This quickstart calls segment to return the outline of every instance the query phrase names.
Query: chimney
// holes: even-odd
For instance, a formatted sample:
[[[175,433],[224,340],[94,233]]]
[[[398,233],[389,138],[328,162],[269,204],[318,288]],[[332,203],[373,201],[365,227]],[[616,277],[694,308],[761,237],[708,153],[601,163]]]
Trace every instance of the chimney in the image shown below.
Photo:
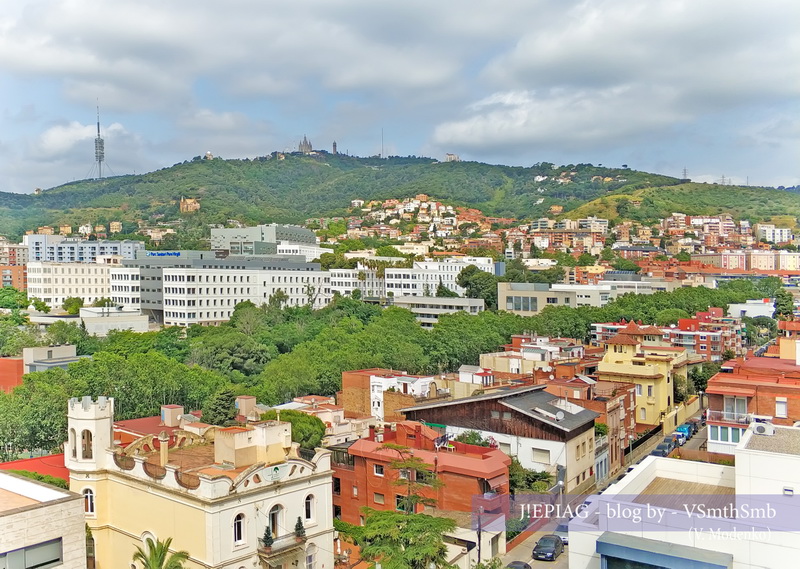
[[[166,432],[162,431],[158,437],[160,448],[159,447],[160,455],[160,461],[159,459],[160,466],[164,467],[168,462],[168,452],[169,438]]]
[[[161,405],[161,420],[162,426],[173,427],[180,427],[180,416],[185,413],[183,406],[175,405]]]

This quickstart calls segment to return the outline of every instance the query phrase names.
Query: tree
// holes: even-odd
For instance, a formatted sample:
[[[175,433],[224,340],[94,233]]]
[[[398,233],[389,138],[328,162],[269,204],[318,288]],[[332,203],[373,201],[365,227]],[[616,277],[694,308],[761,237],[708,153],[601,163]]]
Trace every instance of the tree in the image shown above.
[[[135,562],[141,563],[142,569],[183,569],[185,563],[189,558],[190,554],[186,551],[180,551],[170,554],[169,549],[173,538],[168,538],[164,541],[147,538],[144,549],[137,546],[132,559]]]
[[[487,272],[481,270],[474,265],[469,265],[460,272],[456,280],[457,284],[465,289],[465,297],[470,298],[483,298],[488,309],[497,309],[497,280],[495,276]]]
[[[68,297],[63,301],[62,307],[68,314],[73,315],[77,315],[82,307],[84,306],[84,302],[82,298],[76,297]]]
[[[794,312],[794,301],[792,293],[782,287],[775,295],[775,309],[773,314],[773,318],[781,320],[789,320],[793,318]]]
[[[512,462],[509,468],[509,485],[512,493],[533,491],[539,493],[546,491],[550,487],[552,480],[552,475],[544,471],[536,471],[531,469],[527,469],[522,466],[516,457],[512,457]]]
[[[460,296],[455,292],[446,287],[440,280],[439,284],[437,286],[435,293],[435,297],[448,298],[455,298]]]
[[[472,430],[463,432],[455,437],[455,440],[462,443],[485,447],[489,447],[489,442],[483,438],[479,432]]]
[[[678,261],[683,262],[687,262],[691,261],[691,254],[685,251],[681,251],[674,255],[674,258]]]
[[[12,287],[4,287],[0,289],[0,308],[13,309],[22,309],[29,306],[29,301],[26,293],[18,290]]]
[[[392,443],[386,443],[381,448],[398,452],[399,458],[389,463],[389,468],[398,473],[398,477],[392,483],[396,486],[405,488],[405,496],[398,502],[397,509],[403,511],[407,514],[415,514],[418,506],[436,507],[436,499],[421,494],[428,489],[437,489],[443,487],[443,482],[437,478],[432,466],[413,454],[413,449]]]
[[[306,531],[302,521],[302,518],[298,515],[294,530],[295,537],[300,538],[305,538],[306,534]]]
[[[235,400],[235,396],[232,390],[228,389],[223,389],[211,397],[203,408],[202,416],[203,422],[212,425],[222,426],[233,421],[236,417]]]
[[[33,307],[37,311],[43,313],[49,313],[51,309],[50,309],[49,305],[40,299],[34,297],[30,299]]]
[[[269,298],[267,303],[269,307],[275,309],[279,309],[283,307],[283,305],[287,303],[290,297],[281,289],[277,289]]]
[[[292,441],[300,444],[301,448],[312,450],[321,446],[326,428],[324,423],[317,417],[300,411],[288,410],[281,410],[280,415],[280,420],[290,423],[292,427]],[[261,414],[261,420],[276,420],[278,415],[274,409]]]
[[[677,324],[679,319],[691,318],[688,312],[679,308],[666,308],[656,313],[655,320],[655,324],[658,326],[667,326]]]
[[[447,547],[444,541],[444,535],[454,530],[457,524],[451,519],[419,514],[407,515],[403,513],[389,510],[383,512],[365,508],[364,526],[351,525],[335,520],[335,527],[345,538],[359,546],[362,559],[372,562],[379,561],[384,569],[429,569],[431,564],[438,568],[450,567],[447,561]]]
[[[106,297],[103,297],[96,300],[92,305],[94,307],[112,307],[117,304],[110,298]]]

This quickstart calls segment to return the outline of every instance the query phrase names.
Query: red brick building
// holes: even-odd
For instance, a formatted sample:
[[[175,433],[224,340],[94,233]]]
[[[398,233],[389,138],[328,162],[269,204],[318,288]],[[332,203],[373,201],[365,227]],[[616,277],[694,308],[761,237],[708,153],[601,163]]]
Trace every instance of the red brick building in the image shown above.
[[[12,287],[18,290],[27,290],[27,265],[0,265],[0,287]]]
[[[419,493],[435,500],[437,510],[472,512],[474,498],[485,493],[509,494],[508,468],[512,460],[499,449],[469,445],[453,441],[443,444],[438,432],[418,422],[405,421],[396,423],[396,429],[372,434],[367,438],[332,447],[334,517],[357,525],[361,520],[363,506],[384,511],[396,509],[406,490],[399,482],[408,474],[391,468],[390,463],[401,459],[401,452],[383,447],[386,442],[409,448],[406,455],[421,459],[428,465],[443,484],[441,488],[427,487]]]
[[[22,378],[24,374],[23,358],[19,357],[5,357],[0,359],[0,390],[9,393],[16,387],[22,384]]]
[[[753,420],[758,419],[779,425],[790,426],[800,419],[800,366],[793,360],[762,357],[738,358],[725,363],[721,371],[709,380],[706,391],[708,434],[708,451],[713,452],[732,454],[744,431]]]

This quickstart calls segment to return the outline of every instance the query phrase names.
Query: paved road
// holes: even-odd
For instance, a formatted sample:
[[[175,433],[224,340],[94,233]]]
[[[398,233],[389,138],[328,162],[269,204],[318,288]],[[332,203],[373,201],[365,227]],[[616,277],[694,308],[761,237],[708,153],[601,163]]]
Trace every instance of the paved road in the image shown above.
[[[568,569],[568,546],[555,562],[551,562],[532,559],[532,550],[539,538],[551,532],[556,527],[556,522],[552,521],[545,525],[542,530],[532,533],[525,541],[514,548],[513,550],[502,557],[503,565],[505,566],[512,561],[523,561],[530,564],[533,569]]]
[[[707,442],[707,427],[702,427],[692,438],[685,443],[684,448],[692,450],[699,450],[701,445]]]

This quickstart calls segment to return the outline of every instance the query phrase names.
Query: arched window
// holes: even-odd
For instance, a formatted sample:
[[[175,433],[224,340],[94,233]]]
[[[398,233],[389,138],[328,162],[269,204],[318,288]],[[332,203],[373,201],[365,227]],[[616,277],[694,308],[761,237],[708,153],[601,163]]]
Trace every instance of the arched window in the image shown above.
[[[312,521],[314,517],[314,497],[312,493],[305,498],[304,505],[304,516],[306,521]]]
[[[234,543],[242,543],[244,539],[245,532],[244,531],[245,515],[240,513],[235,516],[233,524],[233,539]]]
[[[92,439],[92,435],[91,431],[87,430],[83,430],[81,435],[82,455],[81,455],[83,459],[93,459]]]
[[[69,436],[69,442],[71,449],[71,455],[73,459],[77,458],[76,437],[76,433],[74,429],[70,429]]]
[[[271,509],[269,513],[269,525],[272,532],[274,538],[279,537],[282,524],[283,510],[282,506],[278,505],[274,505]]]
[[[306,569],[315,569],[316,556],[317,552],[317,547],[313,544],[309,544],[306,549]]]
[[[85,513],[90,514],[94,514],[95,512],[94,492],[90,489],[83,490],[84,502],[84,507]]]

